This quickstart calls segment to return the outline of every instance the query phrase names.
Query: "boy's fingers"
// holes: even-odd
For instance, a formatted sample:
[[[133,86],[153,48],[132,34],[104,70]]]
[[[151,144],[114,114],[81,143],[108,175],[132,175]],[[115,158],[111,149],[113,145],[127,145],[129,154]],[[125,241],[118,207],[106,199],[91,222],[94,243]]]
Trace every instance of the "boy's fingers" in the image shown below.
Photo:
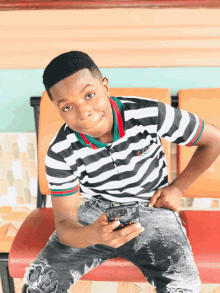
[[[101,219],[102,217],[102,219],[107,221],[107,216],[105,211],[100,217]]]
[[[162,203],[161,199],[158,199],[155,204],[156,209],[157,208],[164,207],[163,202]]]
[[[135,232],[140,228],[141,228],[141,224],[139,223],[135,223],[137,224],[132,224],[118,231],[119,237],[126,237],[126,236],[131,234]]]
[[[120,225],[120,221],[114,221],[110,223],[109,223],[103,227],[102,228],[102,232],[105,234],[110,233],[116,228]]]
[[[142,227],[139,228],[135,227],[135,229],[129,233],[119,238],[120,240],[117,239],[117,242],[116,242],[114,247],[117,248],[121,246],[134,238],[135,238],[139,235],[144,231],[144,228]]]
[[[152,197],[150,201],[149,206],[150,207],[154,206],[154,205],[159,197],[160,197],[161,191],[159,190],[158,189]]]
[[[107,225],[108,224],[108,220],[105,211],[98,219],[97,221],[100,221],[98,222],[104,224],[102,225]]]

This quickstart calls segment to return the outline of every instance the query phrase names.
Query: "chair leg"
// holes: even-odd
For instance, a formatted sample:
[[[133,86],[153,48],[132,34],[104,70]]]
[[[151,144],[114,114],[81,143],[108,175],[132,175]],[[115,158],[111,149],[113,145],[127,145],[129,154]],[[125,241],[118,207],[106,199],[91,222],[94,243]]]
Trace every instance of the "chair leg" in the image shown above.
[[[8,270],[8,266],[2,266],[0,269],[1,281],[2,285],[3,293],[13,293],[15,292],[14,287],[14,283],[13,279],[10,275]]]

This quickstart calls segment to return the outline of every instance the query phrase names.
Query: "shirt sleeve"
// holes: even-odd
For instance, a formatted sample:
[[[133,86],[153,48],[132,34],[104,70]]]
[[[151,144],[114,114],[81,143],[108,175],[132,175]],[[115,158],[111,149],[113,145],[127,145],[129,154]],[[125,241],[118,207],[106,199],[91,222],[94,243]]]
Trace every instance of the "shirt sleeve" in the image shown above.
[[[191,146],[195,145],[201,136],[204,129],[204,121],[195,114],[182,110],[175,108],[164,103],[158,101],[158,115],[157,132],[159,136],[169,141],[180,145]]]
[[[61,156],[51,150],[50,146],[45,160],[46,170],[46,177],[49,183],[49,187],[51,191],[51,196],[54,197],[59,197],[68,196],[77,193],[79,190],[79,181],[77,177],[72,170]]]

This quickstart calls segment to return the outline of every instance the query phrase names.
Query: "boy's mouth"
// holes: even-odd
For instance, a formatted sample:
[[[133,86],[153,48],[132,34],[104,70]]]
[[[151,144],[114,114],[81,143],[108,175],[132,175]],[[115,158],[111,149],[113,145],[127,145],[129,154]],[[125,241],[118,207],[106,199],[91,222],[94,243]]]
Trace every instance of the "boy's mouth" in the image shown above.
[[[103,113],[99,119],[98,118],[98,122],[97,122],[92,126],[86,127],[88,128],[84,127],[79,127],[87,131],[99,125],[99,124],[102,120],[105,115],[104,111]]]

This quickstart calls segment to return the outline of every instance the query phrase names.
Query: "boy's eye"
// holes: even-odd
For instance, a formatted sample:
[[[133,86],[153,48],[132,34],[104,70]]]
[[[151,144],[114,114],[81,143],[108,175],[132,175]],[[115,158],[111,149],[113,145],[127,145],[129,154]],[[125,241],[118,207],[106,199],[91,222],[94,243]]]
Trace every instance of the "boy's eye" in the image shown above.
[[[86,96],[88,97],[86,98],[90,99],[94,96],[91,96],[96,94],[94,93],[92,93]]]
[[[68,111],[73,107],[69,105],[70,106],[67,106],[62,110],[66,112]]]

